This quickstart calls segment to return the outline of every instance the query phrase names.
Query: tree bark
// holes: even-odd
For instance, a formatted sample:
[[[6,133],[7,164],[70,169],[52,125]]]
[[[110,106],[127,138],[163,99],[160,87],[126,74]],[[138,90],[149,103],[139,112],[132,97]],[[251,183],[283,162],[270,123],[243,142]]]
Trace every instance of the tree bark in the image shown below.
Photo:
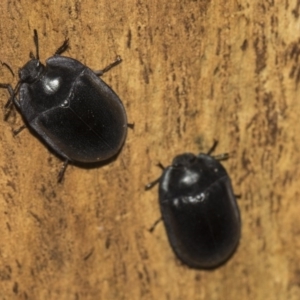
[[[300,140],[297,129],[300,113],[299,89],[300,73],[299,55],[300,51],[300,1],[189,0],[175,1],[95,1],[91,0],[25,1],[1,1],[0,43],[0,60],[8,64],[14,72],[14,77],[5,66],[0,67],[0,82],[16,84],[18,80],[17,72],[28,60],[29,51],[34,51],[33,29],[38,29],[41,62],[53,55],[65,38],[70,38],[70,48],[64,55],[77,59],[96,71],[104,67],[120,55],[124,61],[102,77],[121,98],[127,110],[129,122],[135,124],[134,130],[129,130],[125,145],[116,160],[99,168],[81,168],[69,165],[62,184],[57,184],[57,175],[62,162],[26,129],[14,138],[11,130],[23,125],[22,117],[14,110],[7,121],[0,121],[0,237],[0,299],[198,299],[245,299],[249,300],[300,299],[300,206],[298,181],[300,177]],[[238,201],[242,220],[242,237],[237,251],[226,264],[212,271],[193,270],[177,261],[169,245],[163,224],[159,223],[152,234],[149,229],[160,216],[157,187],[146,192],[143,186],[162,174],[155,164],[169,165],[175,155],[186,152],[207,152],[215,139],[220,141],[216,153],[230,152],[231,158],[223,163],[231,177],[235,193],[241,195]],[[0,103],[3,108],[8,98],[8,92],[0,88]]]

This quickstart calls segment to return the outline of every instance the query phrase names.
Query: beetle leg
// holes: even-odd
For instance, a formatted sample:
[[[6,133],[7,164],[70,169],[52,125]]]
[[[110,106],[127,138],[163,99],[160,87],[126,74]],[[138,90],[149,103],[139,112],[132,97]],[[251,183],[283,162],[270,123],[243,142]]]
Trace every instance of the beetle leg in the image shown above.
[[[98,76],[101,76],[108,71],[114,67],[122,62],[122,58],[118,55],[115,60],[115,61],[110,64],[103,69],[101,70],[97,70],[93,72]]]
[[[0,88],[6,88],[8,91],[10,95],[9,99],[8,100],[4,106],[5,109],[7,110],[4,117],[4,120],[7,120],[9,115],[12,108],[13,102],[19,109],[19,103],[15,97],[15,92],[11,85],[9,84],[0,84]]]
[[[212,157],[217,160],[219,161],[221,160],[225,160],[229,158],[229,154],[227,153],[223,153],[218,155],[212,156]],[[212,146],[208,152],[207,151],[207,155],[211,156],[211,155],[214,151],[216,148],[218,144],[218,141],[216,140],[214,140],[214,142]]]
[[[7,68],[11,73],[14,77],[15,75],[11,67],[5,62],[2,62],[1,60],[1,64]]]
[[[127,127],[131,129],[134,129],[135,124],[133,123],[127,123]]]
[[[152,233],[158,224],[159,223],[162,221],[162,217],[159,218],[159,219],[155,221],[153,225],[147,230],[151,233]]]
[[[19,82],[15,88],[14,90],[10,84],[1,84],[0,82],[0,88],[6,88],[8,91],[10,95],[10,96],[7,102],[4,107],[6,108],[10,108],[13,102],[18,108],[20,108],[20,104],[18,100],[15,96],[17,94],[20,84]]]
[[[66,51],[69,47],[69,39],[65,39],[65,40],[61,46],[56,50],[55,55],[59,55]]]
[[[9,101],[11,101],[11,99],[14,95],[14,91],[11,85],[12,84],[6,84],[0,83],[0,88],[3,88],[7,89],[11,97],[9,99],[5,106],[5,107],[7,106]]]
[[[145,190],[149,190],[150,189],[158,183],[159,183],[159,182],[161,178],[161,175],[160,177],[153,181],[149,183],[145,186]],[[156,166],[157,166],[163,170],[166,168],[159,162]]]
[[[163,171],[165,168],[160,161],[156,166],[158,167]]]
[[[152,188],[158,183],[159,183],[161,177],[160,177],[155,180],[149,183],[145,186],[145,190],[148,190]]]
[[[70,160],[66,159],[61,168],[58,175],[58,183],[61,183],[65,173],[66,169],[68,165],[69,161]]]
[[[10,95],[10,96],[7,102],[4,107],[5,109],[9,109],[8,111],[5,115],[5,120],[8,118],[11,108],[13,102],[19,109],[20,105],[19,102],[15,97],[16,93],[17,94],[20,84],[20,82],[19,81],[17,85],[14,90],[11,85],[12,84],[6,84],[0,83],[0,88],[6,88],[8,91]],[[6,63],[5,62],[1,62],[2,66],[3,65],[7,67],[14,77],[14,73],[10,66]]]
[[[20,132],[26,128],[28,127],[24,124],[25,125],[23,125],[17,129],[13,130],[13,136],[15,136],[19,134]]]

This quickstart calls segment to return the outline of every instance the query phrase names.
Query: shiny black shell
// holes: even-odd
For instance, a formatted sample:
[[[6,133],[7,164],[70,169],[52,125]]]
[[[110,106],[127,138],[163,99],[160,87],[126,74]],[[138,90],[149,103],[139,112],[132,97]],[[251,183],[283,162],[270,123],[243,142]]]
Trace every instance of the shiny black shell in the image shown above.
[[[91,163],[105,160],[115,155],[123,145],[127,131],[127,120],[125,110],[121,101],[111,88],[106,84],[90,69],[77,60],[59,55],[55,55],[47,60],[45,67],[36,59],[31,60],[20,70],[19,74],[21,81],[18,107],[25,120],[37,135],[60,156],[72,162]]]
[[[196,155],[189,153],[185,153],[174,158],[172,165],[164,169],[163,173],[159,181],[159,197],[160,207],[168,238],[171,245],[175,253],[180,260],[191,267],[208,269],[217,267],[226,261],[233,253],[237,246],[239,241],[241,224],[239,210],[233,193],[230,179],[225,169],[216,159],[209,155],[203,154]]]

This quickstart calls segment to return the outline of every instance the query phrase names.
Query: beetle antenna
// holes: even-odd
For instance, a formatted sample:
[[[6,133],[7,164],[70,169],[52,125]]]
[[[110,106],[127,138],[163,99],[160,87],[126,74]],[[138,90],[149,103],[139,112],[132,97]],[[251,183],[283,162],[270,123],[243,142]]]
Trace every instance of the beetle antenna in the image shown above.
[[[34,29],[34,41],[36,49],[36,59],[39,60],[39,45],[38,38],[38,34],[36,29]]]
[[[214,139],[214,142],[212,146],[207,153],[207,155],[211,155],[214,151],[216,148],[218,144],[218,141]]]

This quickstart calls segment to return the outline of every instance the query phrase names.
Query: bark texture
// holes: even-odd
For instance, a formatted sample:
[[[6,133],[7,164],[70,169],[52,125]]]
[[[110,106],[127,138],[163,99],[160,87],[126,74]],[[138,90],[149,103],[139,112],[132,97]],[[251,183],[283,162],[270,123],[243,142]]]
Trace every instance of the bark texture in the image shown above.
[[[116,160],[100,168],[87,169],[69,166],[63,184],[55,182],[62,162],[26,129],[14,138],[11,131],[24,123],[18,113],[14,112],[6,123],[1,117],[0,127],[0,299],[131,299],[197,299],[298,300],[300,296],[300,187],[300,138],[297,133],[300,116],[299,86],[300,78],[300,2],[296,0],[202,0],[150,1],[72,0],[8,1],[0,2],[0,60],[9,64],[16,73],[14,78],[5,66],[0,67],[0,82],[17,84],[17,69],[28,61],[28,51],[34,50],[33,29],[37,28],[40,39],[40,55],[42,62],[53,54],[67,36],[70,40],[70,49],[64,54],[77,59],[96,70],[103,68],[121,54],[123,62],[102,77],[122,99],[127,110],[129,122],[135,122],[135,130],[129,130],[125,146]],[[215,139],[220,140],[216,153],[230,152],[232,158],[224,163],[231,177],[235,193],[242,195],[238,201],[242,218],[242,237],[236,253],[224,266],[212,271],[191,270],[177,261],[168,243],[163,224],[159,224],[152,234],[148,230],[160,216],[157,187],[145,193],[144,185],[160,175],[160,170],[155,167],[155,163],[169,164],[175,155],[185,152],[207,152]],[[0,103],[2,108],[9,97],[7,91],[0,88]]]

